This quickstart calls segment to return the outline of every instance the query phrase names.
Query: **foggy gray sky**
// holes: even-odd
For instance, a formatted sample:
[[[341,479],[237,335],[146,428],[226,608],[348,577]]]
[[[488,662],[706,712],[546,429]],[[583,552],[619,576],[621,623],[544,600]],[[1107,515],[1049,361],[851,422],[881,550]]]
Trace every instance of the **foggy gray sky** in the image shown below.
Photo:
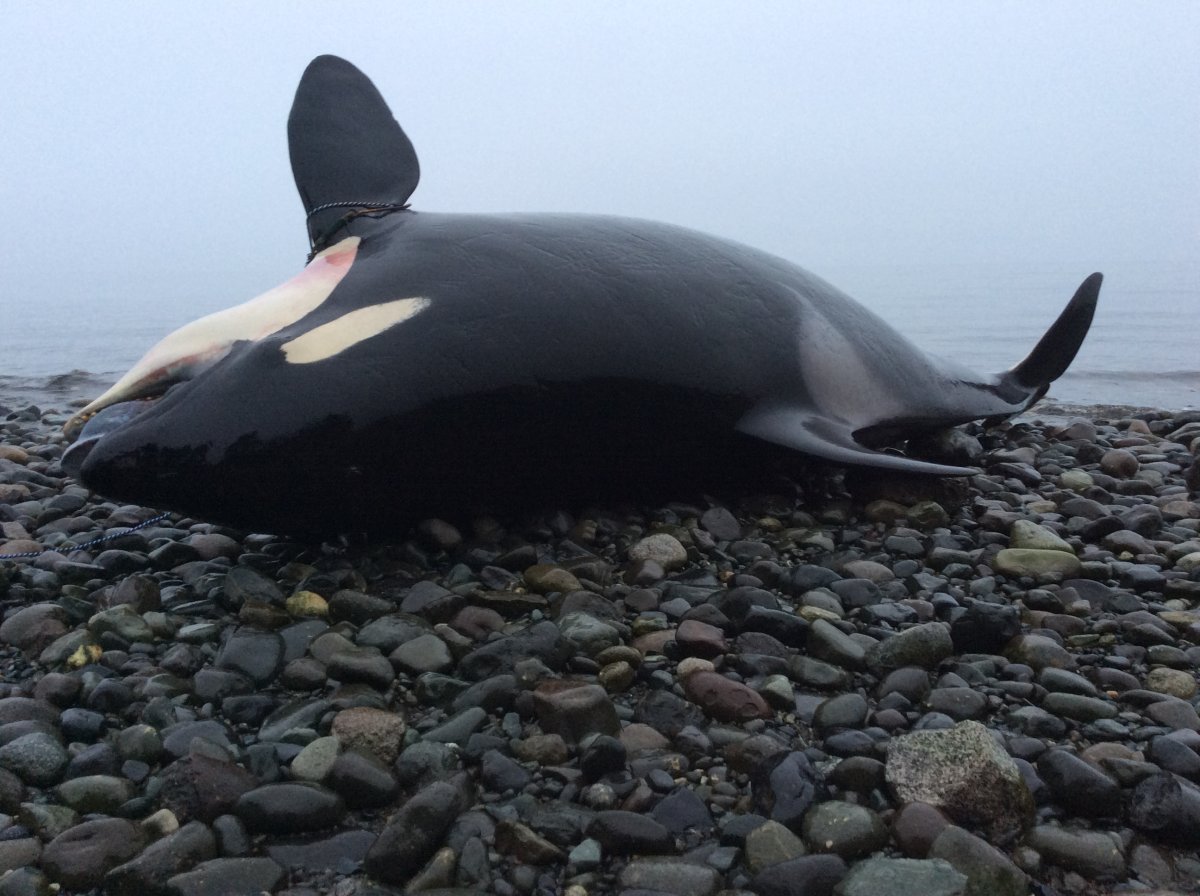
[[[288,167],[284,125],[297,81],[308,60],[324,51],[346,56],[373,78],[417,148],[423,170],[413,207],[441,211],[569,211],[626,214],[688,225],[776,252],[819,274],[856,265],[921,263],[1079,266],[1079,275],[1125,263],[1195,259],[1200,228],[1200,3],[644,3],[133,3],[111,0],[98,5],[6,3],[0,37],[0,197],[7,212],[0,305],[54,304],[116,280],[147,301],[190,302],[202,313],[242,301],[298,271],[307,249],[302,213]]]

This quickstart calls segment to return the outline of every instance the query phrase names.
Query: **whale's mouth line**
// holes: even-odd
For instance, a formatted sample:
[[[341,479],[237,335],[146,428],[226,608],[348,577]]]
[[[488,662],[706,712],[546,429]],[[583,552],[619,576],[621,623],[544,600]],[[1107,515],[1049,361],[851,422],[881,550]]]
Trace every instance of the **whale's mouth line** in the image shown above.
[[[68,442],[75,443],[96,419],[114,407],[137,404],[152,405],[162,398],[174,387],[193,378],[196,370],[186,365],[176,365],[173,370],[159,369],[122,389],[114,387],[70,418],[63,426],[63,433]]]
[[[159,341],[115,384],[69,419],[63,429],[67,442],[75,441],[98,413],[118,403],[139,399],[160,397],[175,385],[195,378],[227,357],[238,342],[257,342],[298,321],[326,301],[354,263],[361,238],[351,236],[320,252],[299,274],[282,284],[240,305],[211,314],[183,326]]]
[[[124,401],[119,401],[77,416],[69,422],[75,426],[74,433],[67,433],[71,443],[60,458],[60,465],[66,474],[78,479],[84,461],[98,442],[110,433],[124,426],[157,404],[166,393],[170,383],[159,392]]]
[[[168,389],[176,383],[164,383],[152,392],[112,403],[96,407],[86,412],[82,412],[72,416],[64,426],[64,433],[69,442],[74,442],[81,438],[91,422],[110,408],[125,404],[134,404],[138,403],[153,404],[163,397]]]

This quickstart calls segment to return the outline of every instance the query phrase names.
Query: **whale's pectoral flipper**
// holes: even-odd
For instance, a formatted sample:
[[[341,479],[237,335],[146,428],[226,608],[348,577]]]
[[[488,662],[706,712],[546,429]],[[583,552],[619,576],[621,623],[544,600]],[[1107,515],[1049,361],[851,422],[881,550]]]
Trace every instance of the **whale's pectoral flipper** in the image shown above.
[[[974,475],[977,469],[937,464],[872,450],[855,440],[853,427],[843,421],[815,413],[810,409],[789,406],[778,403],[769,403],[755,407],[742,418],[735,427],[739,432],[838,463],[865,465],[904,472],[941,475]]]
[[[1066,307],[1027,357],[1000,377],[1000,388],[1033,394],[1026,407],[1044,395],[1050,383],[1059,378],[1069,367],[1083,342],[1092,322],[1103,278],[1099,272],[1087,276]]]
[[[310,243],[318,250],[328,241],[346,214],[366,208],[399,208],[407,202],[419,182],[419,164],[413,145],[396,120],[375,85],[353,65],[335,56],[326,55],[315,58],[306,69],[299,84],[288,121],[289,152],[295,182],[306,211]]]

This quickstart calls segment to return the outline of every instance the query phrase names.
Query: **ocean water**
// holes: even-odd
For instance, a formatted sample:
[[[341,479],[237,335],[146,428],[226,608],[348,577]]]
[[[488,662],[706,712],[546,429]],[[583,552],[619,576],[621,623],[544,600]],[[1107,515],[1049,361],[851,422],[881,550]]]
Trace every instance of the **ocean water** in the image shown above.
[[[825,277],[877,312],[928,353],[956,361],[983,374],[1009,369],[1028,354],[1091,270],[1084,266],[1031,268],[929,265],[905,267],[861,267],[825,273]],[[1066,374],[1052,385],[1046,400],[1071,405],[1116,405],[1180,410],[1200,407],[1200,257],[1187,263],[1120,263],[1103,266],[1105,277],[1095,318],[1084,344]]]
[[[816,272],[869,307],[924,350],[985,374],[1009,369],[1029,352],[1062,309],[1089,269],[915,265],[828,267]],[[1192,263],[1108,265],[1097,314],[1085,344],[1068,372],[1052,386],[1047,401],[1071,405],[1111,405],[1180,409],[1200,407],[1200,261]],[[20,397],[46,402],[95,397],[165,334],[213,308],[211,298],[182,294],[149,301],[118,281],[94,283],[88,296],[44,296],[47,319],[17,327],[0,323],[0,397]]]

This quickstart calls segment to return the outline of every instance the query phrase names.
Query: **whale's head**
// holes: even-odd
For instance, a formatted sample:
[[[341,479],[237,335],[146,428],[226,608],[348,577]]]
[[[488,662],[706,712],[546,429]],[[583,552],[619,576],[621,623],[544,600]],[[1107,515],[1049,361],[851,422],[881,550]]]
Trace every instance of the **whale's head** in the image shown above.
[[[355,261],[360,238],[349,237],[317,254],[299,275],[243,304],[204,317],[183,326],[158,342],[115,384],[72,416],[64,426],[64,433],[71,444],[61,460],[64,470],[78,478],[88,457],[105,438],[154,413],[161,400],[171,391],[186,388],[209,370],[225,361],[238,343],[258,343],[310,315],[326,302]]]
[[[321,364],[426,309],[426,297],[393,295],[378,284],[354,287],[348,299],[337,289],[350,272],[363,266],[364,237],[378,230],[378,218],[405,210],[420,177],[415,150],[372,82],[348,61],[324,55],[310,63],[299,84],[287,125],[293,177],[306,212],[310,257],[301,274],[249,301],[189,323],[162,339],[113,386],[74,415],[64,427],[70,445],[62,457],[63,469],[100,493],[171,507],[172,494],[182,489],[192,498],[210,486],[217,455],[274,439],[303,445],[303,436],[279,407],[337,388],[320,369]]]

